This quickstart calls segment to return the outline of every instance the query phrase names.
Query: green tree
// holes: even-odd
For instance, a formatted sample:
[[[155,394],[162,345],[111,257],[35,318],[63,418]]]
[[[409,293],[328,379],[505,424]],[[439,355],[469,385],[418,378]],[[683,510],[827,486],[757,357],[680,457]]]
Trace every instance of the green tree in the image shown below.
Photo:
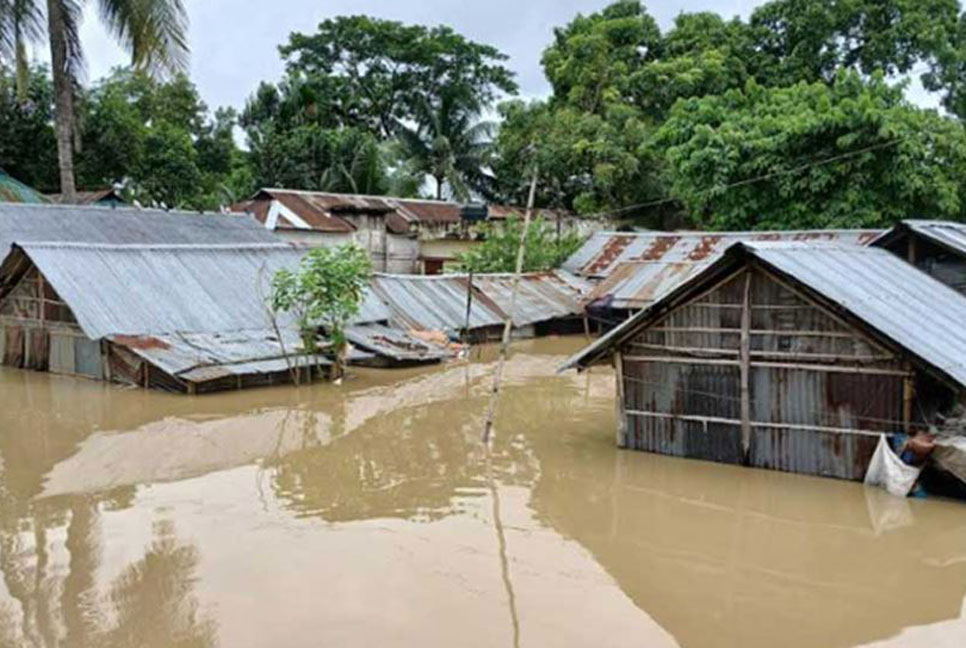
[[[246,157],[234,144],[233,130],[238,118],[232,109],[220,109],[211,115],[189,78],[179,74],[164,84],[131,69],[119,68],[82,95],[79,104],[82,114],[77,172],[80,186],[93,188],[118,184],[125,186],[131,197],[145,204],[161,204],[171,207],[214,208],[251,194],[254,188]]]
[[[668,173],[673,192],[686,205],[694,226],[715,229],[850,227],[887,226],[900,219],[914,215],[961,220],[966,216],[966,133],[961,125],[934,112],[913,107],[903,97],[902,88],[889,87],[880,75],[867,82],[856,73],[840,72],[834,83],[802,83],[786,88],[765,88],[751,80],[744,90],[679,102],[658,134],[657,145],[667,151]]]
[[[322,22],[315,34],[294,34],[280,50],[286,62],[286,75],[278,85],[263,83],[249,100],[241,117],[259,184],[308,189],[381,193],[404,188],[406,196],[419,188],[415,173],[427,173],[445,182],[456,196],[485,188],[483,148],[486,131],[479,116],[496,96],[517,91],[512,74],[502,63],[507,57],[491,46],[473,42],[445,27],[430,28],[361,16],[340,17]]]
[[[317,354],[316,337],[320,329],[330,338],[336,362],[337,375],[341,375],[345,362],[347,346],[346,329],[353,318],[361,311],[372,270],[370,258],[365,250],[353,243],[341,246],[315,248],[303,257],[297,271],[281,270],[273,277],[270,305],[273,313],[288,313],[295,318],[303,343],[303,352],[310,355]]]
[[[25,42],[45,38],[49,41],[52,66],[57,146],[61,192],[69,202],[75,198],[74,144],[78,131],[75,115],[75,89],[78,85],[83,67],[83,53],[79,35],[80,24],[87,0],[0,0],[0,56],[15,60],[18,71],[25,68]],[[126,50],[130,50],[133,67],[155,74],[182,70],[186,67],[188,49],[186,40],[187,16],[181,0],[99,0],[97,4],[100,16],[107,28]]]
[[[459,264],[464,271],[478,273],[508,273],[516,271],[517,256],[523,231],[523,221],[518,217],[512,217],[502,224],[490,224],[484,227],[484,241],[458,257]],[[576,232],[568,232],[560,236],[541,217],[531,221],[527,234],[524,271],[529,272],[547,271],[558,267],[579,248],[583,241]]]
[[[295,33],[280,50],[287,64],[287,89],[299,89],[303,102],[309,98],[320,114],[343,126],[358,127],[385,139],[396,133],[399,123],[422,113],[424,102],[438,110],[448,95],[474,96],[479,105],[488,105],[500,92],[513,93],[517,90],[512,73],[502,63],[508,58],[492,46],[472,42],[444,25],[432,28],[363,16],[341,16],[321,23],[314,34]]]
[[[46,68],[36,66],[29,69],[24,94],[18,91],[15,74],[6,67],[0,66],[0,166],[19,180],[43,192],[57,192],[57,171],[56,142],[52,122],[53,88]]]
[[[649,120],[636,107],[625,104],[611,104],[603,116],[571,107],[544,103],[510,102],[501,106],[502,124],[496,139],[491,164],[497,179],[498,195],[509,203],[523,204],[527,197],[528,181],[535,163],[540,169],[537,198],[537,206],[573,209],[579,213],[590,214],[653,200],[663,196],[660,155],[651,146],[654,129]]]
[[[840,68],[850,68],[868,75],[878,70],[890,75],[910,72],[917,64],[932,62],[955,38],[960,9],[958,0],[800,0],[771,0],[753,11],[750,22],[758,48],[765,57],[756,78],[770,85],[787,85],[800,81],[834,81]]]
[[[411,169],[432,177],[436,184],[436,199],[444,198],[444,186],[456,198],[464,201],[469,200],[473,191],[485,195],[492,195],[492,178],[483,170],[487,163],[493,124],[477,120],[482,108],[474,97],[463,96],[453,90],[446,90],[438,107],[434,107],[429,100],[417,102],[416,126],[409,126],[402,121],[398,126],[398,135],[401,153]]]
[[[602,113],[608,103],[625,101],[628,95],[627,81],[647,62],[659,58],[661,49],[661,35],[657,24],[638,0],[619,0],[600,12],[587,16],[579,15],[566,27],[555,30],[554,41],[545,51],[542,58],[545,73],[553,88],[554,97],[578,109],[592,113]]]

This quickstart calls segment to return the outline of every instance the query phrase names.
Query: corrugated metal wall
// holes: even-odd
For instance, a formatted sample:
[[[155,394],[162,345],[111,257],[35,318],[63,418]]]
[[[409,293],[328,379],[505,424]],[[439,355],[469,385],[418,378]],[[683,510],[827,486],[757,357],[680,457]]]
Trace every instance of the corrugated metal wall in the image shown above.
[[[747,460],[742,447],[740,350],[744,276],[738,276],[696,301],[680,307],[621,347],[626,421],[624,444],[628,448],[727,463],[747,463],[752,466],[849,479],[862,479],[877,440],[876,432],[899,432],[903,426],[903,382],[900,359],[769,277],[756,271],[749,291],[751,307],[749,393],[752,432]]]

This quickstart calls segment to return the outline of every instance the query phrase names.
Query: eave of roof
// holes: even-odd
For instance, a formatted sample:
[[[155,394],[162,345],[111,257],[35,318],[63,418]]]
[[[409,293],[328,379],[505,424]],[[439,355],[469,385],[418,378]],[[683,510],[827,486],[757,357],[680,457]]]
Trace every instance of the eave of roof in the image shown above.
[[[818,301],[843,315],[858,327],[916,359],[919,365],[951,386],[966,391],[966,329],[961,325],[966,319],[966,298],[955,291],[884,250],[830,245],[738,242],[734,244],[714,263],[566,361],[560,369],[585,368],[596,363],[650,322],[676,307],[697,291],[753,260],[766,269],[805,289]],[[810,250],[816,254],[794,254]]]

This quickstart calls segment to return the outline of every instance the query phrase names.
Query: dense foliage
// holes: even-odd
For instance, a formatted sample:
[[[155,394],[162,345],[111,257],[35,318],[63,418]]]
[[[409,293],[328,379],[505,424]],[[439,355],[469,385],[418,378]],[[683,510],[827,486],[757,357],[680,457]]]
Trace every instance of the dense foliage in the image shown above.
[[[963,219],[966,215],[966,134],[960,124],[904,103],[901,89],[888,87],[879,77],[866,82],[854,73],[841,72],[834,84],[803,83],[783,88],[766,88],[751,80],[743,90],[733,90],[723,95],[691,99],[678,103],[658,134],[657,145],[666,150],[674,194],[681,198],[696,225],[716,229],[788,228],[886,226],[906,216],[927,214],[936,218]]]
[[[641,225],[725,228],[883,225],[910,214],[963,219],[965,145],[962,122],[909,104],[899,74],[919,77],[927,88],[939,93],[948,111],[965,118],[962,83],[966,78],[966,23],[957,0],[772,0],[756,8],[747,22],[707,13],[682,13],[663,35],[639,0],[619,0],[597,13],[579,16],[557,31],[542,60],[554,93],[546,102],[505,104],[492,164],[503,199],[520,201],[528,169],[538,160],[542,173],[538,204],[569,207],[583,213],[615,210]]]
[[[119,182],[142,203],[209,208],[241,198],[259,186],[410,196],[419,194],[524,204],[534,168],[538,169],[537,207],[565,208],[581,213],[614,212],[642,226],[728,228],[884,225],[904,216],[965,219],[966,16],[959,0],[771,0],[756,7],[746,21],[708,12],[682,13],[663,31],[639,0],[618,0],[595,13],[580,15],[556,30],[541,59],[552,93],[540,101],[513,99],[517,87],[504,55],[492,46],[470,40],[448,28],[413,25],[364,16],[345,16],[323,21],[313,33],[293,34],[279,50],[287,68],[281,81],[261,83],[238,116],[227,108],[210,113],[187,78],[176,75],[163,82],[125,69],[78,92],[72,134],[77,148],[77,175],[84,189]],[[0,2],[0,134],[0,165],[29,184],[49,191],[57,185],[55,111],[57,87],[42,69],[16,67],[16,28],[31,25],[30,16],[18,21],[11,11],[36,4]],[[906,81],[917,80],[943,103],[944,112],[926,110],[908,102]],[[130,42],[135,59],[182,52],[182,44],[148,49]],[[149,0],[151,6],[180,8],[174,0]],[[245,151],[235,144],[237,126],[245,134]],[[178,12],[165,29],[177,35]]]
[[[484,228],[485,239],[483,243],[476,246],[459,256],[458,261],[461,268],[464,272],[485,273],[507,273],[516,271],[517,256],[524,229],[524,222],[520,218],[510,217],[505,224],[498,226],[489,226]],[[579,248],[583,241],[581,237],[574,231],[559,234],[542,218],[533,219],[528,227],[525,252],[524,271],[529,272],[545,271],[558,267]]]
[[[485,191],[483,144],[488,140],[486,127],[479,124],[482,111],[501,93],[516,92],[513,74],[502,64],[506,57],[493,47],[473,42],[446,27],[415,26],[364,16],[352,16],[323,21],[315,34],[293,34],[280,51],[286,62],[286,77],[278,84],[263,83],[245,107],[241,121],[249,138],[258,184],[337,191],[344,190],[410,195],[417,190],[425,173],[435,179],[438,198],[447,193],[466,199],[471,190]],[[360,182],[353,168],[366,168],[366,182]]]

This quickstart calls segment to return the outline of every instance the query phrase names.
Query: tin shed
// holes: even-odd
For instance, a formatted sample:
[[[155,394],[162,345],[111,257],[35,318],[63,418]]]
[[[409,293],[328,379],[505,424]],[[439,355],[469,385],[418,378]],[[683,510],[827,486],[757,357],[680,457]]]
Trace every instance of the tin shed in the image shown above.
[[[884,248],[902,257],[923,271],[966,296],[966,225],[948,221],[918,220],[905,220],[876,239],[871,245]]]
[[[583,369],[612,357],[618,374],[619,446],[665,454],[855,480],[863,478],[880,434],[900,433],[929,422],[963,398],[966,381],[966,298],[885,250],[832,244],[746,242],[735,244],[710,265],[569,360],[564,368]]]

